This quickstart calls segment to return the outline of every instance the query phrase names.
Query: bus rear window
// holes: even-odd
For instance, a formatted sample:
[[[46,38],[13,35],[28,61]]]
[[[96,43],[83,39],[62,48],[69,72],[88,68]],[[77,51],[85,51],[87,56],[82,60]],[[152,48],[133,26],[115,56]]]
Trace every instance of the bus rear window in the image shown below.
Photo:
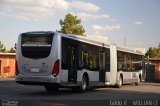
[[[53,33],[51,34],[30,34],[24,33],[26,34],[22,34],[21,42],[22,54],[24,57],[31,58],[45,58],[49,56],[51,50],[53,37]]]

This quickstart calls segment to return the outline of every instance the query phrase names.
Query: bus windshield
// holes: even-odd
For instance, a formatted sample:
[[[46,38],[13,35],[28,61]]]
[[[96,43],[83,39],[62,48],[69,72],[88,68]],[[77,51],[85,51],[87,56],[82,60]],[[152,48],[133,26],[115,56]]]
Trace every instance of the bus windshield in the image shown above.
[[[53,34],[29,34],[26,33],[22,34],[21,42],[22,54],[24,57],[31,58],[45,58],[49,56],[51,50],[53,37]]]

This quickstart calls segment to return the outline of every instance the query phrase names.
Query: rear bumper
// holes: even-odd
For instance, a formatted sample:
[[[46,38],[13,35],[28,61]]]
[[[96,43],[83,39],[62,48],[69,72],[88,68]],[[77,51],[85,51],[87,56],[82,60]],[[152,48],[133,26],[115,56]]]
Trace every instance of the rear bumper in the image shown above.
[[[53,77],[52,75],[46,76],[25,76],[21,74],[20,74],[16,76],[15,79],[16,83],[26,85],[49,85],[47,84],[51,85],[55,85],[61,87],[73,87],[81,85],[81,81],[79,81],[76,83],[61,82],[59,82],[58,77]]]
[[[51,76],[53,75],[45,76],[25,76],[21,74],[20,74],[15,77],[15,81],[20,84],[29,85],[38,85],[53,84],[58,84],[58,78],[56,77]]]
[[[26,85],[52,85],[61,86],[57,83],[53,83],[47,82],[39,82],[27,81],[16,81],[16,83]]]

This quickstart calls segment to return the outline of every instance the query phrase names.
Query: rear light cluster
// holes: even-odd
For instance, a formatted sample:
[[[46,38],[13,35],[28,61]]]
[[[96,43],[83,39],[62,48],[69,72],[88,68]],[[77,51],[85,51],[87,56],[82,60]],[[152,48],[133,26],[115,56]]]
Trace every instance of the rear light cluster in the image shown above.
[[[16,62],[15,66],[16,64],[15,69],[15,75],[17,76],[19,74],[19,70],[17,60]]]
[[[59,73],[59,58],[55,63],[52,71],[52,74],[55,78]]]

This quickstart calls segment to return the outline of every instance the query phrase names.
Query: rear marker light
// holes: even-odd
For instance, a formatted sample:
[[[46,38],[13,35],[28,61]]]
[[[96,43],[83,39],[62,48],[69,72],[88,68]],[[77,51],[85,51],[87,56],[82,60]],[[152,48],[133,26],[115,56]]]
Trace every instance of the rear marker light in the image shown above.
[[[55,63],[52,71],[52,74],[55,78],[59,73],[59,58]]]

